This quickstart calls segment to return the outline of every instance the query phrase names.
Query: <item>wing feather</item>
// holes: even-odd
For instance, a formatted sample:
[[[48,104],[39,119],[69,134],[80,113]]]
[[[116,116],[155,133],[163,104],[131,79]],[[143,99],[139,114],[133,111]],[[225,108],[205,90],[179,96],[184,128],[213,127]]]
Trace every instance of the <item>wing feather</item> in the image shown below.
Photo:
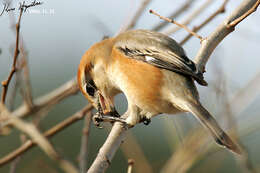
[[[131,58],[145,62],[155,66],[161,68],[171,71],[190,76],[194,79],[200,84],[205,86],[207,83],[203,78],[202,73],[199,73],[197,69],[195,64],[187,57],[183,49],[176,41],[169,37],[163,34],[151,31],[145,30],[133,30],[120,34],[115,41],[115,48],[116,48],[130,58]]]

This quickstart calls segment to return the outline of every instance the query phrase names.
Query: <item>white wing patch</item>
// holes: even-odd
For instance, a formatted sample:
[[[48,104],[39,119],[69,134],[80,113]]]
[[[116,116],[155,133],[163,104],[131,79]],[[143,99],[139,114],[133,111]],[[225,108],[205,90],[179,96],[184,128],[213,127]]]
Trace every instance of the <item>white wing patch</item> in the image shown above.
[[[155,60],[156,59],[150,56],[145,56],[145,59],[147,62]]]

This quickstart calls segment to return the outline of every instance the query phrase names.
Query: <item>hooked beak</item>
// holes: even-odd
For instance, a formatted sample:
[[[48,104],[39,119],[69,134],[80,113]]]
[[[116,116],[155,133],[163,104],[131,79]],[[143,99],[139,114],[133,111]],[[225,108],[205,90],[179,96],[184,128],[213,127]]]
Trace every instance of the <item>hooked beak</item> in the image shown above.
[[[104,115],[116,116],[114,117],[120,117],[119,113],[117,112],[113,103],[114,102],[110,101],[112,100],[104,96],[99,92],[98,93],[98,102],[99,102],[98,104],[100,108],[98,108],[100,112],[101,111]]]

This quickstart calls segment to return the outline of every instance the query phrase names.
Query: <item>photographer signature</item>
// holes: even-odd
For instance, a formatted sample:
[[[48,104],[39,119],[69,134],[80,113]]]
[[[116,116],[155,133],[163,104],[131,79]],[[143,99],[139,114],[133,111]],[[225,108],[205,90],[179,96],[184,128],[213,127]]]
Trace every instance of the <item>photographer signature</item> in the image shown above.
[[[23,10],[23,12],[26,12],[27,9],[31,7],[36,6],[43,4],[43,2],[40,2],[35,0],[29,4],[26,4],[24,0],[22,3],[20,1],[19,5],[18,10]],[[8,12],[7,13],[11,11],[15,11],[17,9],[15,8],[11,8],[9,3],[4,3],[4,6],[2,12],[1,10],[0,16],[2,16],[4,12]]]

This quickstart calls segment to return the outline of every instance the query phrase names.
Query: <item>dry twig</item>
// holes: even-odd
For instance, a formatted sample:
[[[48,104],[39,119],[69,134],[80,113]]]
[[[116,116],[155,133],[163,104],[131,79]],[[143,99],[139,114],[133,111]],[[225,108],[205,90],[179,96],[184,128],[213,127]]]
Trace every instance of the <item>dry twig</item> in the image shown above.
[[[191,13],[190,14],[190,15],[186,17],[182,23],[181,21],[181,24],[186,25],[190,24],[192,21],[193,20],[203,12],[210,4],[214,2],[213,0],[207,0],[206,2],[202,4],[199,8],[195,10]],[[169,28],[165,31],[163,32],[167,35],[168,35],[172,34],[176,32],[181,28],[179,27],[174,26]]]
[[[229,34],[235,29],[227,27],[228,24],[235,19],[239,17],[249,10],[254,6],[257,1],[258,0],[244,0],[232,13],[232,14],[227,17],[210,35],[201,42],[201,46],[194,60],[197,65],[199,71],[201,72],[205,72],[205,66],[210,56],[219,43]]]
[[[12,67],[11,71],[8,76],[7,79],[8,80],[2,81],[2,88],[3,86],[2,92],[1,103],[4,104],[5,102],[8,89],[9,84],[13,76],[16,71],[16,64],[18,56],[20,52],[19,46],[19,42],[20,36],[19,38],[20,32],[20,27],[21,19],[23,12],[23,7],[22,9],[21,7],[20,12],[17,24],[16,25],[16,43],[14,55]]]
[[[227,3],[229,0],[224,0],[223,4],[210,16],[204,21],[199,25],[194,27],[192,31],[195,32],[199,31],[202,28],[211,21],[218,15],[225,12],[225,8]],[[191,32],[190,34],[188,34],[181,42],[180,40],[180,45],[182,45],[188,41],[192,36]]]
[[[89,105],[87,106],[81,110],[63,121],[51,128],[45,132],[43,134],[44,137],[49,138],[68,127],[72,124],[83,118],[87,112],[91,111],[92,107],[93,106]],[[27,151],[31,148],[36,145],[35,141],[29,140],[27,140],[24,144],[15,150],[4,157],[0,159],[0,167],[16,158],[22,154]]]
[[[54,105],[58,103],[69,96],[70,96],[77,93],[78,91],[78,87],[77,83],[75,79],[72,79],[64,84],[58,88],[41,97],[37,98],[34,102],[34,104],[33,108],[27,108],[29,107],[25,104],[16,109],[13,113],[12,111],[12,115],[19,118],[24,117],[30,114],[36,113],[44,109],[49,109]],[[11,124],[10,123],[8,120],[1,120],[1,116],[0,119],[0,131],[1,133],[1,128],[3,128]]]
[[[159,17],[159,18],[174,24],[184,29],[189,33],[193,35],[202,41],[203,39],[201,36],[196,33],[192,31],[186,26],[177,22],[172,19],[170,19],[166,17],[164,17],[152,10],[149,10],[149,12]]]
[[[2,116],[6,116],[11,120],[9,120],[12,125],[18,129],[31,137],[33,142],[37,143],[42,150],[53,160],[57,162],[61,169],[62,168],[65,172],[70,173],[76,173],[78,172],[74,166],[69,162],[66,160],[62,159],[59,155],[54,149],[52,145],[50,143],[36,128],[33,124],[24,122],[24,121],[18,118],[11,115],[8,111],[3,104],[0,104],[1,112]]]
[[[186,0],[186,2],[175,11],[167,18],[174,19],[175,19],[188,9],[192,4],[193,2],[194,4],[195,0]],[[154,26],[152,30],[157,31],[158,31],[165,27],[169,22],[165,21],[164,21],[162,22],[161,22],[157,25],[155,27]]]
[[[253,7],[241,16],[228,24],[227,27],[234,27],[247,17],[252,13],[256,11],[260,3],[260,0],[258,0]]]

